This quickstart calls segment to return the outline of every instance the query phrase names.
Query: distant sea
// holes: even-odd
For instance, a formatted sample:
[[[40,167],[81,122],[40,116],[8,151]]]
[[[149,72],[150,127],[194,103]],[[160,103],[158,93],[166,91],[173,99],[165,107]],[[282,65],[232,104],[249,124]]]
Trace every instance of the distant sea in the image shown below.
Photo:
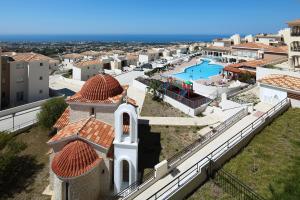
[[[0,35],[0,41],[5,42],[78,42],[82,41],[87,42],[128,42],[159,43],[182,42],[207,42],[211,41],[216,38],[220,38],[229,37],[229,35],[170,35],[156,35],[126,34],[122,35],[112,34],[108,35]]]

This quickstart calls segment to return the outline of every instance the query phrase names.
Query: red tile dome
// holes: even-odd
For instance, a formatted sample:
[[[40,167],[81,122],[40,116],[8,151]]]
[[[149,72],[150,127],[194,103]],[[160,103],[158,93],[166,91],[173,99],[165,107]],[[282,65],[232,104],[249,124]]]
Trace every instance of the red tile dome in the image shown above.
[[[99,101],[108,99],[108,98],[116,96],[122,94],[123,90],[123,89],[117,80],[111,76],[107,74],[99,74],[95,76],[86,81],[86,82],[83,86],[80,92],[82,96],[83,97],[89,100],[96,101],[94,100],[99,100]]]
[[[52,169],[55,174],[60,177],[67,178],[76,177],[81,175],[85,173],[95,167],[102,159],[97,154],[93,148],[88,144],[80,140],[76,140],[69,143],[58,153],[54,156],[52,163]]]

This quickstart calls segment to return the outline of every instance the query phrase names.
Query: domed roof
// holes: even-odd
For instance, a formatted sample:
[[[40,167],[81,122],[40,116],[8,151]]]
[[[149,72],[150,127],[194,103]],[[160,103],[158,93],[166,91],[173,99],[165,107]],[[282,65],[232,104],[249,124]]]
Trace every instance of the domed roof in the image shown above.
[[[58,153],[54,156],[52,163],[52,169],[55,174],[60,177],[67,178],[69,178],[79,176],[90,170],[98,164],[101,160],[93,148],[88,144],[80,140],[76,140],[69,143]]]
[[[111,97],[113,97],[122,94],[123,90],[123,89],[117,80],[111,76],[107,74],[99,74],[89,79],[83,86],[80,92],[82,96],[83,97],[89,100],[96,101],[94,100],[102,101],[100,100],[105,100]]]

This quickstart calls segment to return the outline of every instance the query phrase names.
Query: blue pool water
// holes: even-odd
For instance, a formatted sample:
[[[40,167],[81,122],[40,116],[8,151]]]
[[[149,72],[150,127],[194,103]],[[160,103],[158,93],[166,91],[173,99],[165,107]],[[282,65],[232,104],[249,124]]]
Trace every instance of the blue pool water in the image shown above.
[[[184,72],[171,75],[179,79],[186,80],[184,81],[190,80],[209,79],[210,76],[214,76],[219,74],[222,72],[223,66],[215,64],[210,64],[210,61],[206,60],[203,60],[200,64],[186,68],[184,71]]]

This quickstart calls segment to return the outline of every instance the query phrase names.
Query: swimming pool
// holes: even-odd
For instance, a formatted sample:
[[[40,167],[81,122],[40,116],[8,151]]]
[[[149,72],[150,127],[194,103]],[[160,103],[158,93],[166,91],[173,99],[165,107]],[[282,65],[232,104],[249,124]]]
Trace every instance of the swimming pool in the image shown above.
[[[184,72],[171,75],[174,76],[176,78],[181,79],[186,81],[189,80],[210,79],[209,78],[209,77],[217,75],[221,73],[223,68],[223,66],[215,64],[210,64],[211,61],[207,60],[202,60],[202,62],[200,64],[189,67],[184,70]]]

